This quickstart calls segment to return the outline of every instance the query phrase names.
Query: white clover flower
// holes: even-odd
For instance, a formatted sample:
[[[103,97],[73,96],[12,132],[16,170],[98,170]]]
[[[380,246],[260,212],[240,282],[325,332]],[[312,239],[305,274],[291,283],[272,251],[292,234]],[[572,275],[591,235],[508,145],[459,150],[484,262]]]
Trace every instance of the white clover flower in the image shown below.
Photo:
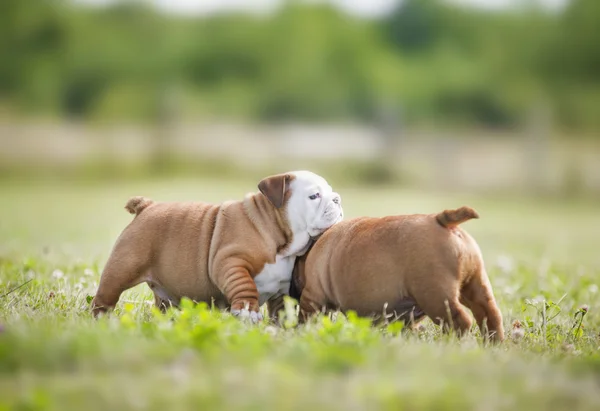
[[[525,333],[523,329],[521,328],[516,328],[512,330],[511,334],[511,338],[516,341],[518,341],[522,339],[524,337]]]

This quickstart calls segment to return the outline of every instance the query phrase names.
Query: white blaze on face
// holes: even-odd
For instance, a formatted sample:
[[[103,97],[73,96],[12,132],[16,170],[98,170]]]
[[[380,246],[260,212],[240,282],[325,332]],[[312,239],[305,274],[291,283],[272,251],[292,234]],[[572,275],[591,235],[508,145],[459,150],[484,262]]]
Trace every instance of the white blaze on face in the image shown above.
[[[311,238],[317,236],[330,227],[343,219],[343,211],[340,194],[336,193],[323,177],[308,171],[297,171],[290,173],[296,177],[290,183],[291,195],[287,204],[287,215],[294,237],[292,244],[287,250],[286,255],[302,255]]]

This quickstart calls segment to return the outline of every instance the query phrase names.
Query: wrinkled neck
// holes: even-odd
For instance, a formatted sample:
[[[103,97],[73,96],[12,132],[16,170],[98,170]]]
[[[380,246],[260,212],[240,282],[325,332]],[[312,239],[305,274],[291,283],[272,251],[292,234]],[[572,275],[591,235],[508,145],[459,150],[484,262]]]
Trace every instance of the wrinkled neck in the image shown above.
[[[282,252],[293,242],[293,233],[286,216],[286,206],[276,209],[262,193],[254,193],[246,196],[244,200],[244,209],[250,220],[263,238],[268,239],[275,242],[277,254]]]

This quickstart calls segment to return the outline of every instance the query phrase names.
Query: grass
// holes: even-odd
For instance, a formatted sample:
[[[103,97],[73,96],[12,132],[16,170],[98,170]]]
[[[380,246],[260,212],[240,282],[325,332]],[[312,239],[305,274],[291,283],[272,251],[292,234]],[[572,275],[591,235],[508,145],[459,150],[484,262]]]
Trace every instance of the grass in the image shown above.
[[[596,205],[582,200],[570,202],[421,192],[394,188],[339,187],[347,217],[437,211],[466,204],[478,210],[482,217],[463,226],[479,241],[508,333],[508,340],[496,347],[484,346],[477,331],[460,340],[443,334],[428,321],[417,332],[408,332],[397,325],[374,328],[366,320],[352,316],[322,317],[303,327],[294,328],[294,313],[289,305],[284,327],[252,326],[203,305],[185,304],[184,308],[161,314],[152,309],[149,289],[144,284],[125,293],[114,315],[94,322],[88,312],[88,296],[94,294],[103,265],[117,235],[131,218],[122,208],[130,196],[142,194],[158,200],[204,199],[211,202],[237,198],[256,187],[253,181],[184,180],[180,179],[113,183],[1,181],[0,212],[0,410],[211,409],[367,410],[430,409],[526,410],[600,409],[600,258],[596,242],[600,218]],[[522,334],[511,332],[515,319],[523,323]]]

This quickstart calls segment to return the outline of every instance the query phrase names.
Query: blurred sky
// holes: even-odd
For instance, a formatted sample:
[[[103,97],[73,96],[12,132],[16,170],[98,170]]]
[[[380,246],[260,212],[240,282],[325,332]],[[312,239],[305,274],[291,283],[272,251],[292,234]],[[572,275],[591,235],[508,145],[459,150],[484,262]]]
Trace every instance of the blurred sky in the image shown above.
[[[146,0],[161,9],[170,12],[189,14],[203,14],[231,10],[245,10],[255,12],[267,12],[272,10],[280,4],[283,0],[164,0]],[[351,13],[369,17],[384,15],[402,0],[307,0],[306,3],[330,2]],[[536,3],[552,9],[560,8],[570,0],[447,0],[456,3],[489,9],[499,9],[517,6],[527,3]],[[119,0],[75,0],[76,2],[92,4],[106,4]]]

